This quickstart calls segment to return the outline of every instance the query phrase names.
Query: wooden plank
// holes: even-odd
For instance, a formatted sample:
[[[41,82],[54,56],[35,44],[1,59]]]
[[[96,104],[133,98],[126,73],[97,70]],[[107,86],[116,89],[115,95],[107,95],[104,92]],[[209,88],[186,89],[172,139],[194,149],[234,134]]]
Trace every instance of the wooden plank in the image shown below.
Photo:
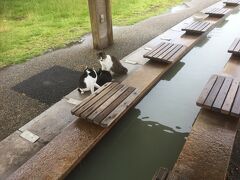
[[[101,2],[93,0],[88,0],[89,10],[91,25],[93,41],[93,45],[95,49],[102,49],[107,47],[112,44],[113,44],[112,22],[110,0],[105,0]],[[99,15],[101,14],[104,16],[104,20],[102,23],[99,19]],[[107,32],[103,34],[102,31],[103,31]]]
[[[135,99],[138,97],[139,93],[139,92],[135,90],[132,94],[127,97],[118,107],[114,110],[103,120],[102,121],[100,125],[103,127],[107,127],[115,121],[115,119],[117,119],[121,117],[127,110],[130,107],[135,103]]]
[[[205,32],[205,29],[209,27],[209,23],[205,23],[201,25],[197,30],[200,31]]]
[[[228,93],[233,80],[234,79],[230,77],[226,77],[221,89],[220,90],[214,103],[212,109],[215,111],[221,111],[221,108],[224,103],[225,100]]]
[[[167,61],[168,60],[175,54],[181,51],[182,52],[181,50],[183,46],[183,45],[178,44],[174,50],[169,53],[169,54],[164,57]]]
[[[195,22],[192,22],[185,27],[186,28],[190,29],[197,24],[197,21],[193,21]]]
[[[203,106],[207,108],[211,109],[212,106],[216,98],[216,96],[217,96],[224,81],[225,77],[221,76],[219,76],[218,75],[217,80],[209,94]]]
[[[78,105],[74,107],[71,111],[72,114],[74,114],[79,108],[92,99],[98,95],[99,93],[112,84],[113,83],[107,83],[105,84],[97,90],[92,94],[87,97]]]
[[[182,46],[184,45],[179,44],[169,43],[165,43],[165,45],[160,47],[159,49],[155,50],[154,49],[154,53],[152,52],[148,52],[148,54],[145,54],[144,57],[147,58],[157,60],[168,63],[171,63],[177,55],[180,56],[186,48],[186,47]],[[151,56],[152,55],[154,56]]]
[[[210,14],[211,13],[215,13],[218,9],[219,8],[214,8],[206,12],[207,15],[209,11]]]
[[[200,31],[208,24],[201,22],[203,23],[199,23],[199,25],[195,28],[192,30],[196,31]]]
[[[234,101],[235,96],[237,92],[239,84],[239,81],[237,80],[233,80],[233,81],[227,96],[221,110],[221,112],[225,114],[229,114],[231,110],[232,105]]]
[[[165,60],[165,56],[167,55],[177,47],[176,43],[175,45],[174,43],[171,47],[159,56],[158,59]]]
[[[235,48],[238,44],[240,41],[239,37],[238,39],[237,37],[231,45],[229,49],[228,48],[228,52],[232,53],[233,52]]]
[[[153,53],[157,50],[162,46],[166,43],[165,42],[161,42],[161,43],[148,52],[146,54],[145,53],[143,57],[146,58],[152,53]]]
[[[204,24],[202,22],[198,22],[196,26],[190,29],[191,30],[196,31],[194,30],[200,29],[198,28]]]
[[[196,28],[199,24],[199,23],[200,22],[196,21],[194,22],[188,26],[187,25],[187,29],[192,30]]]
[[[223,11],[221,13],[225,15],[230,12],[230,9],[224,8],[223,7]]]
[[[153,56],[163,49],[167,46],[168,46],[169,43],[165,43],[155,51],[150,53],[148,56],[152,58],[152,56]]]
[[[210,22],[203,30],[202,28],[202,32],[206,32],[212,25]]]
[[[160,55],[173,46],[173,44],[172,43],[168,43],[168,45],[166,46],[161,50],[154,55],[153,54],[153,58],[158,58]]]
[[[240,84],[238,87],[238,91],[235,98],[232,109],[231,110],[231,115],[238,117],[240,117]]]
[[[111,105],[112,106],[109,106],[105,109],[93,119],[93,122],[96,124],[100,124],[110,113],[116,109],[120,109],[116,107],[120,106],[118,105],[120,104],[136,89],[132,87],[129,87],[126,91],[119,96]],[[116,116],[110,124],[107,125],[109,126],[116,118]],[[123,109],[118,113],[122,113],[124,109]]]
[[[240,3],[240,1],[232,0],[226,0],[222,2],[224,3],[228,6],[238,6]]]
[[[193,27],[192,25],[185,27],[187,28],[182,28],[182,30],[187,32],[188,33],[203,33],[208,30],[211,25],[211,23],[207,22],[198,22],[193,24],[195,25]]]
[[[108,99],[99,107],[92,113],[86,118],[90,121],[91,121],[98,115],[103,111],[109,106],[111,106],[112,103],[117,100],[117,98],[123,94],[128,88],[128,86],[124,85],[122,85],[124,86],[120,89],[113,95]]]
[[[235,52],[239,52],[240,50],[240,40],[239,38],[239,43],[237,45],[234,50]]]
[[[185,30],[193,30],[198,26],[200,22],[198,21],[194,21],[196,22],[192,22],[189,26],[188,24],[185,28],[182,29]]]
[[[175,53],[172,57],[170,57],[169,61],[172,62],[176,60],[176,59],[180,59],[183,55],[184,54],[187,52],[185,50],[188,48],[185,46],[183,46],[180,50]]]
[[[114,94],[120,89],[124,86],[121,84],[119,84],[115,87],[104,96],[99,100],[98,100],[90,107],[86,110],[80,114],[80,117],[84,119],[87,119],[87,117],[101,105]]]
[[[215,83],[217,79],[217,75],[212,75],[214,76],[211,76],[204,88],[199,97],[197,101],[197,105],[200,106],[202,106],[207,98]]]
[[[75,113],[76,116],[80,117],[81,112],[82,113],[90,107],[96,103],[96,101],[99,101],[100,100],[111,91],[118,86],[118,83],[111,83],[111,85],[106,88],[99,94],[89,101],[82,105],[80,105],[80,107]]]
[[[214,17],[222,17],[227,14],[230,10],[226,8],[214,8],[213,10],[207,11],[204,13],[207,14],[211,17],[211,16]]]

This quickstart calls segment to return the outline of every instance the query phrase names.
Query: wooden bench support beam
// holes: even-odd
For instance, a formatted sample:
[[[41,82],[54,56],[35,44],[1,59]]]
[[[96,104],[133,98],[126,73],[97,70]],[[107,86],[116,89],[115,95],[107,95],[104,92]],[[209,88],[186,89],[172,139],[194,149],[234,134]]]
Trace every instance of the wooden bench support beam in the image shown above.
[[[111,5],[111,1],[109,0],[88,0],[89,9],[90,15],[91,25],[92,29],[93,45],[95,49],[102,49],[107,47],[113,44],[113,37],[112,22]]]

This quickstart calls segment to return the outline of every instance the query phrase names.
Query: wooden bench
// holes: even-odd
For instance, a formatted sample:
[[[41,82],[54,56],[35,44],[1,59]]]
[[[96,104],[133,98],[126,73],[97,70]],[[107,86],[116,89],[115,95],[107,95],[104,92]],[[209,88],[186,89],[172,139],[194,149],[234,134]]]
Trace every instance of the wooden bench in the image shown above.
[[[189,25],[188,25],[184,28],[182,30],[189,34],[201,34],[206,32],[210,28],[212,24],[209,22],[204,22],[196,21],[194,22],[193,22]]]
[[[161,42],[160,44],[151,50],[147,53],[143,55],[144,58],[148,58],[152,60],[155,60],[160,62],[169,63],[173,62],[174,60],[183,54],[187,47],[181,44],[177,44],[166,42]]]
[[[228,6],[236,6],[240,5],[240,0],[226,0],[222,2],[224,3]]]
[[[228,52],[238,56],[240,56],[240,38],[236,38],[230,47],[228,51]]]
[[[240,82],[237,80],[230,77],[218,75],[213,75],[209,80],[205,86],[202,92],[197,101],[197,105],[204,108],[210,109],[214,111],[221,112],[221,113],[237,117],[240,117],[240,90],[239,85],[240,87]]]
[[[205,14],[207,14],[211,17],[216,17],[220,18],[224,16],[225,15],[230,12],[230,9],[224,8],[215,8],[205,11]]]
[[[85,99],[78,105],[71,110],[72,114],[90,122],[99,125],[103,127],[107,127],[111,125],[114,121],[117,118],[122,115],[127,108],[133,104],[133,102],[138,95],[136,88],[130,87],[129,86],[114,82],[111,82],[106,84],[97,90],[96,92]]]

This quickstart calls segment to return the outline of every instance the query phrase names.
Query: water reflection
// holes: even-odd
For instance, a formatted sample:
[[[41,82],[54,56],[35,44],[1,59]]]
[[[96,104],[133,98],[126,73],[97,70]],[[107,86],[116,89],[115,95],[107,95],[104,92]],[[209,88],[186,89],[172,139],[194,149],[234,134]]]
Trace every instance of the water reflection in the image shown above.
[[[184,62],[179,62],[177,63],[173,66],[169,72],[169,73],[166,74],[162,79],[162,80],[166,80],[169,81],[182,69],[185,64]]]
[[[97,178],[99,180],[104,180],[108,179],[121,180],[135,179],[142,180],[150,179],[154,173],[160,166],[171,167],[174,163],[179,153],[187,135],[187,133],[181,133],[177,132],[173,129],[151,120],[151,117],[141,117],[141,111],[135,107],[118,124],[97,146],[66,179],[76,180],[83,179],[93,180]],[[171,156],[166,156],[171,153]]]

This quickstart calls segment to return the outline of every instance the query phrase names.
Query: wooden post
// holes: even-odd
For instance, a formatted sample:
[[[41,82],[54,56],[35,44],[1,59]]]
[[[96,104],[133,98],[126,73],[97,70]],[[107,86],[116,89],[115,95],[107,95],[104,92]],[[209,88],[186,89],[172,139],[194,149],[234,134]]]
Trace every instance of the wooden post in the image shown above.
[[[88,1],[90,16],[92,31],[93,41],[93,45],[95,49],[102,49],[107,47],[113,44],[113,38],[112,23],[111,4],[111,0],[88,0]]]

